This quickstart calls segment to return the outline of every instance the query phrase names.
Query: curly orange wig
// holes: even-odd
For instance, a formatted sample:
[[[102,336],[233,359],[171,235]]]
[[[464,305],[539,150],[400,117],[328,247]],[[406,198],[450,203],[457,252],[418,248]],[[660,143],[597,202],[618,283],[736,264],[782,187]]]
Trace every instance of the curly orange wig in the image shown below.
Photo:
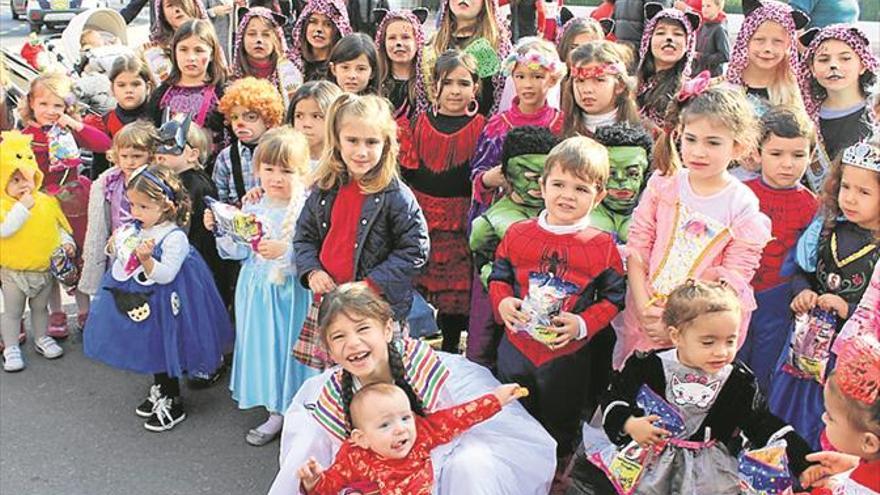
[[[240,106],[259,113],[267,127],[271,128],[280,126],[284,117],[285,110],[282,98],[280,94],[273,84],[268,81],[251,77],[245,77],[234,82],[227,88],[219,103],[219,109],[227,118],[234,107]]]

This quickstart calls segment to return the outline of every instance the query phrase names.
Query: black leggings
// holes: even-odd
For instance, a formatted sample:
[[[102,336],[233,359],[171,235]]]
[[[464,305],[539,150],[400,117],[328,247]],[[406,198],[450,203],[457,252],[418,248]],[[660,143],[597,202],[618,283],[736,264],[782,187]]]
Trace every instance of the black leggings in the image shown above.
[[[176,398],[180,396],[180,390],[179,379],[171,377],[165,373],[160,373],[158,374],[154,374],[154,384],[159,386],[163,395],[173,398]]]
[[[468,327],[468,316],[464,315],[445,314],[439,313],[437,317],[437,322],[443,337],[441,351],[458,354],[459,350],[461,336],[461,332]]]

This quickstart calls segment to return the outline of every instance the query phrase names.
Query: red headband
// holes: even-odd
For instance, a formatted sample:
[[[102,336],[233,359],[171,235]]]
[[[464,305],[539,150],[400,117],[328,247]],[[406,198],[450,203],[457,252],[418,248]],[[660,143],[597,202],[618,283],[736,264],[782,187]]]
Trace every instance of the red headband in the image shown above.
[[[880,396],[880,344],[874,336],[864,335],[858,335],[845,341],[839,353],[835,375],[838,386],[841,392],[848,397],[869,405],[875,404]]]
[[[576,67],[572,69],[571,74],[574,79],[582,80],[593,79],[606,75],[617,75],[623,73],[624,71],[620,65],[616,63],[605,63],[603,64],[593,64],[586,66]]]

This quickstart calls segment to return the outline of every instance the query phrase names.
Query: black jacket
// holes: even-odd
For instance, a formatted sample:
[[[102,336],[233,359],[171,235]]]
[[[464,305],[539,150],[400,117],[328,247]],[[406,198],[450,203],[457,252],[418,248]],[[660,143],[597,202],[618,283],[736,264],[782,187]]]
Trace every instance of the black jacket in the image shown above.
[[[753,372],[737,360],[728,378],[719,392],[705,419],[693,436],[687,439],[693,441],[709,441],[704,436],[705,429],[710,427],[711,437],[726,445],[730,453],[735,456],[742,449],[740,431],[749,439],[754,447],[763,447],[774,434],[781,433],[788,427],[782,420],[772,414],[759,390]],[[602,402],[604,417],[603,427],[610,440],[619,445],[624,445],[631,440],[623,431],[624,424],[630,416],[643,417],[645,412],[637,406],[635,398],[642,383],[664,398],[666,390],[666,381],[662,362],[655,351],[644,356],[636,355],[628,359],[623,370],[613,375],[609,389]],[[798,476],[810,463],[804,458],[811,450],[806,442],[793,429],[781,436],[787,443],[786,450],[793,473]]]
[[[730,56],[730,45],[726,26],[727,20],[722,18],[719,22],[705,20],[697,32],[695,56],[693,74],[697,74],[708,69],[713,77],[722,75],[723,70],[722,64],[728,63]]]
[[[643,33],[645,21],[644,16],[644,8],[648,0],[617,0],[615,3],[612,17],[615,22],[614,29],[614,33],[619,42],[623,42],[631,46],[634,50],[634,58],[638,58],[639,48]],[[652,0],[652,1],[663,4],[664,8],[671,7],[671,0]]]
[[[411,190],[396,178],[381,192],[368,195],[364,200],[361,212],[354,257],[355,280],[360,281],[368,279],[382,290],[382,294],[391,305],[394,312],[395,320],[401,321],[406,319],[412,304],[413,278],[420,273],[427,261],[430,247],[426,220]],[[313,189],[305,204],[297,222],[294,243],[296,266],[303,285],[308,288],[307,278],[310,272],[323,269],[319,259],[323,241],[329,232],[333,205],[338,192],[338,186],[328,190]]]

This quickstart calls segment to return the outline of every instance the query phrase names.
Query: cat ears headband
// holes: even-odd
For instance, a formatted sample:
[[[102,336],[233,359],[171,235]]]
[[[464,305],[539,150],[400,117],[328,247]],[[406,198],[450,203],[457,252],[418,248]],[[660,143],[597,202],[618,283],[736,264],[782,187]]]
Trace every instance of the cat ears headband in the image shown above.
[[[156,154],[164,154],[176,156],[181,155],[185,150],[187,143],[187,137],[192,119],[192,115],[187,115],[182,122],[175,119],[167,120],[158,130],[158,141],[156,149]]]
[[[576,18],[575,14],[571,10],[566,7],[562,7],[559,14],[560,20],[560,26],[565,26],[572,20]],[[614,19],[604,18],[598,21],[602,29],[605,36],[607,36],[612,33],[615,25]]]
[[[789,9],[796,31],[805,28],[810,21],[810,19],[808,15],[798,10],[793,9],[786,4],[769,0],[773,3],[781,5]],[[743,0],[742,3],[743,12],[745,16],[749,16],[753,12],[765,6],[764,0]]]
[[[649,2],[644,5],[645,22],[646,24],[665,9],[661,3]],[[683,14],[689,25],[691,32],[694,32],[699,28],[701,20],[700,16],[693,12],[688,11]],[[674,19],[674,16],[669,18]]]
[[[264,7],[253,7],[249,8],[245,7],[240,7],[237,11],[238,19],[243,19],[249,12],[253,12],[261,17],[271,17],[274,22],[279,26],[285,26],[288,20],[286,16],[282,15]],[[265,12],[257,11],[256,9],[261,9],[267,11]]]
[[[415,8],[410,11],[422,25],[425,23],[429,14],[428,9],[424,8]],[[377,8],[373,10],[374,21],[377,25],[381,24],[386,15],[389,13],[389,10],[384,8]]]

